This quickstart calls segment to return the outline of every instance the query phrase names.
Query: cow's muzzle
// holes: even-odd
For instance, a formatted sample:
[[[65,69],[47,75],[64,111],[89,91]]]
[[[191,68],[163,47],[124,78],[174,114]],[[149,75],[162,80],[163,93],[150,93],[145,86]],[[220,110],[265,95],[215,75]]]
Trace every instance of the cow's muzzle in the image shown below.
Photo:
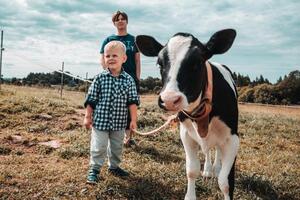
[[[179,111],[182,107],[182,97],[180,93],[174,92],[164,92],[159,96],[158,103],[159,107],[160,107],[166,110],[171,111]]]

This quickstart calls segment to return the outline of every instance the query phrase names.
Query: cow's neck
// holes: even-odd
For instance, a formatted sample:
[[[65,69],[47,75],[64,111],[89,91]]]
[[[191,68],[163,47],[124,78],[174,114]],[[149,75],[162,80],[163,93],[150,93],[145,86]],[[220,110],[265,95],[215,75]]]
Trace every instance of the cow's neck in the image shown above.
[[[212,97],[212,74],[210,62],[206,61],[202,71],[201,73],[201,77],[199,78],[203,81],[199,84],[201,85],[201,89],[197,99],[189,104],[187,108],[184,109],[185,112],[190,113],[192,114],[198,108],[200,104],[203,99],[209,96],[211,98],[209,98],[211,101]]]
[[[194,102],[197,102],[196,106],[192,109],[188,111],[183,110],[179,112],[178,116],[180,120],[180,121],[184,121],[187,118],[191,119],[192,121],[196,121],[198,128],[198,132],[201,137],[206,137],[207,133],[208,133],[209,115],[211,111],[212,99],[213,82],[212,71],[211,66],[208,61],[206,61],[205,66],[206,66],[207,78],[206,84],[203,84],[206,86],[204,91],[200,93],[199,98]]]

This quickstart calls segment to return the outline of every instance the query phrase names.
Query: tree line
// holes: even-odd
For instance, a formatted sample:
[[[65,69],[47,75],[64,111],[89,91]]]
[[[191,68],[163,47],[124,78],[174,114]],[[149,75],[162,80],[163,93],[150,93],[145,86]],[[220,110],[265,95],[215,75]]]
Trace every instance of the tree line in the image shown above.
[[[255,83],[250,84],[238,87],[238,93],[239,95],[238,100],[241,102],[264,103],[262,104],[282,104],[280,105],[300,104],[300,70],[296,70],[289,73],[290,74],[278,79],[277,83],[273,84],[266,82],[267,81],[259,83],[256,80]]]
[[[245,76],[238,73],[233,72],[233,78],[238,88],[239,100],[241,102],[266,103],[269,104],[300,104],[300,71],[296,70],[291,72],[283,77],[279,77],[276,83],[273,84],[269,82],[269,80],[265,78],[261,75],[258,77],[251,81],[248,75]],[[1,80],[5,83],[10,84],[20,85],[50,87],[54,87],[61,84],[61,74],[57,72],[50,73],[29,73],[27,77],[21,79],[15,78]],[[161,90],[162,86],[161,80],[158,78],[154,78],[150,76],[140,81],[140,94],[151,93],[157,93]],[[86,91],[87,85],[84,81],[65,75],[63,80],[66,89],[82,91]]]

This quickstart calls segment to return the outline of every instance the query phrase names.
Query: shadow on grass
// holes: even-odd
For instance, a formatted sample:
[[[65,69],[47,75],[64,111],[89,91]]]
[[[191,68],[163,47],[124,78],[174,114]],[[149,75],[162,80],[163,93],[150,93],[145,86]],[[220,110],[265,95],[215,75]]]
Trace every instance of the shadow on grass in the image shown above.
[[[144,178],[142,177],[130,177],[125,179],[127,181],[118,181],[118,179],[115,179],[105,186],[105,188],[101,188],[99,192],[96,196],[96,199],[131,199],[147,200],[152,199],[158,200],[163,199],[184,199],[185,192],[185,188],[180,188],[180,189],[173,187],[170,185],[159,182],[156,180],[149,177]]]
[[[280,191],[276,188],[274,186],[272,182],[258,175],[250,175],[240,174],[238,180],[237,178],[237,183],[238,187],[242,187],[240,188],[250,193],[251,193],[260,198],[266,200],[294,200],[299,199],[289,192],[285,191],[285,192]]]
[[[171,155],[174,153],[166,153],[163,151],[162,150],[160,151],[153,147],[139,146],[135,146],[132,150],[139,154],[143,155],[147,155],[148,156],[153,160],[154,160],[159,163],[168,163],[181,162],[184,160],[180,157],[175,155]]]

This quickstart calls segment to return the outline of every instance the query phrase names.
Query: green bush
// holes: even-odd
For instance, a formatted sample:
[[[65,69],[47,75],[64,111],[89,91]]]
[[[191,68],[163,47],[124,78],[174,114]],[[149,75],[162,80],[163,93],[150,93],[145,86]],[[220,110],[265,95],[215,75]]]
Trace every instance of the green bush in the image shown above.
[[[249,87],[243,87],[243,89],[239,91],[239,96],[238,100],[241,102],[249,102],[253,103],[254,101],[254,89]]]
[[[254,87],[249,86],[238,88],[239,98],[238,100],[242,102],[249,102],[269,104],[281,104],[285,105],[294,104],[300,104],[300,71],[297,70],[292,72],[281,81],[274,85],[264,83],[264,84],[257,85]]]

